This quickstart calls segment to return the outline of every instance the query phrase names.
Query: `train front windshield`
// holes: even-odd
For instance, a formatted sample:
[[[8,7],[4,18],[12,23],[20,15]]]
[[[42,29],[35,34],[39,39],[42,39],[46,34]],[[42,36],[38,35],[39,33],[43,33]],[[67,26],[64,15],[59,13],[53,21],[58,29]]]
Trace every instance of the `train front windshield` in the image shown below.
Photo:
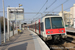
[[[51,19],[52,27],[53,29],[58,28],[64,28],[64,26],[63,22],[62,17],[52,17]]]
[[[51,19],[50,21],[50,18],[46,18],[45,21],[45,25],[46,29],[51,29],[51,25],[52,25],[52,29],[60,28],[64,28],[64,26],[63,22],[62,17],[51,17]],[[51,21],[51,23],[49,22]]]

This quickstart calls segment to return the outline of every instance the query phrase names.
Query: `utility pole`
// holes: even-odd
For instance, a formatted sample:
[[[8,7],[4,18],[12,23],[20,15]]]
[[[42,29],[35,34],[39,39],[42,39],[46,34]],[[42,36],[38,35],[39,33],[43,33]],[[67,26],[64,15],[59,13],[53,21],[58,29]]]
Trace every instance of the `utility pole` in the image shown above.
[[[4,27],[4,44],[6,42],[6,38],[5,31],[5,15],[4,4],[4,0],[2,0],[3,2],[3,15]]]
[[[21,21],[19,21],[19,29],[21,30],[22,29],[21,26]],[[21,4],[19,4],[19,7],[24,6]],[[23,11],[24,11],[24,10],[23,9]]]
[[[17,15],[15,15],[16,27],[16,31],[17,29],[17,21],[18,10],[16,9],[17,12],[14,13],[17,14]]]
[[[17,31],[17,17],[18,13],[17,9],[15,10],[14,9],[15,16],[15,20],[16,21],[15,24],[16,22],[15,26]],[[17,11],[17,12],[16,13],[16,11]],[[16,16],[16,14],[17,14],[17,15]]]
[[[63,3],[62,6],[62,15],[64,26],[66,32],[65,23],[63,11]],[[67,35],[66,33],[65,35]]]
[[[7,7],[7,29],[8,37],[8,41],[10,40],[10,36],[9,27],[10,29],[9,24],[9,9]]]
[[[62,18],[63,16],[64,26],[65,24],[64,16],[63,11],[63,3],[62,5]]]
[[[62,5],[62,17],[63,15],[63,3]]]
[[[64,28],[65,27],[65,23],[63,11],[63,3],[62,5],[62,16],[64,24]]]

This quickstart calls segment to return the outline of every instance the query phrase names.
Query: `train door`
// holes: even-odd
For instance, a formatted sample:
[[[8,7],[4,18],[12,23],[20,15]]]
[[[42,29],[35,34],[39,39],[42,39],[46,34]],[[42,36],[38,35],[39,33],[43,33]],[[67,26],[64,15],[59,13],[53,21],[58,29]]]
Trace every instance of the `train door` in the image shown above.
[[[41,31],[40,26],[40,18],[39,20],[39,36],[41,32],[40,31]]]
[[[37,20],[37,34],[39,34],[39,22]]]
[[[36,21],[35,23],[35,33],[36,31]]]

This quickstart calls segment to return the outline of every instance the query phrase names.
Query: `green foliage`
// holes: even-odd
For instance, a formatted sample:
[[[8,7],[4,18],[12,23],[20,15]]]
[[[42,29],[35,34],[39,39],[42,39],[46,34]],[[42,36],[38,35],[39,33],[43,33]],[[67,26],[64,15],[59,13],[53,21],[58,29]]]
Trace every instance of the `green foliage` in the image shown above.
[[[4,23],[2,15],[0,18],[1,28],[2,33],[4,29]],[[7,30],[7,19],[5,17],[5,22],[6,32]]]

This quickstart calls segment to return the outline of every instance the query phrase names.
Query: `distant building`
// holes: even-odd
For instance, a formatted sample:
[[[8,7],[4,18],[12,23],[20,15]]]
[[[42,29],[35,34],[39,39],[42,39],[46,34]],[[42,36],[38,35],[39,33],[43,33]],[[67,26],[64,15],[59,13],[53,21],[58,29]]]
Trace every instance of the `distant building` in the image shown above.
[[[70,12],[64,11],[63,12],[64,18],[63,16],[65,23],[65,25],[72,25],[73,23],[73,19],[71,18],[74,18],[70,16]],[[61,16],[62,16],[62,11],[58,14]]]
[[[75,27],[75,5],[74,3],[73,7],[70,8],[70,17],[74,18],[73,19],[74,29]]]
[[[75,29],[75,5],[74,3],[73,7],[70,8],[70,12],[64,11],[63,12],[65,24],[66,25],[74,26]],[[58,14],[61,16],[62,16],[62,11]]]

